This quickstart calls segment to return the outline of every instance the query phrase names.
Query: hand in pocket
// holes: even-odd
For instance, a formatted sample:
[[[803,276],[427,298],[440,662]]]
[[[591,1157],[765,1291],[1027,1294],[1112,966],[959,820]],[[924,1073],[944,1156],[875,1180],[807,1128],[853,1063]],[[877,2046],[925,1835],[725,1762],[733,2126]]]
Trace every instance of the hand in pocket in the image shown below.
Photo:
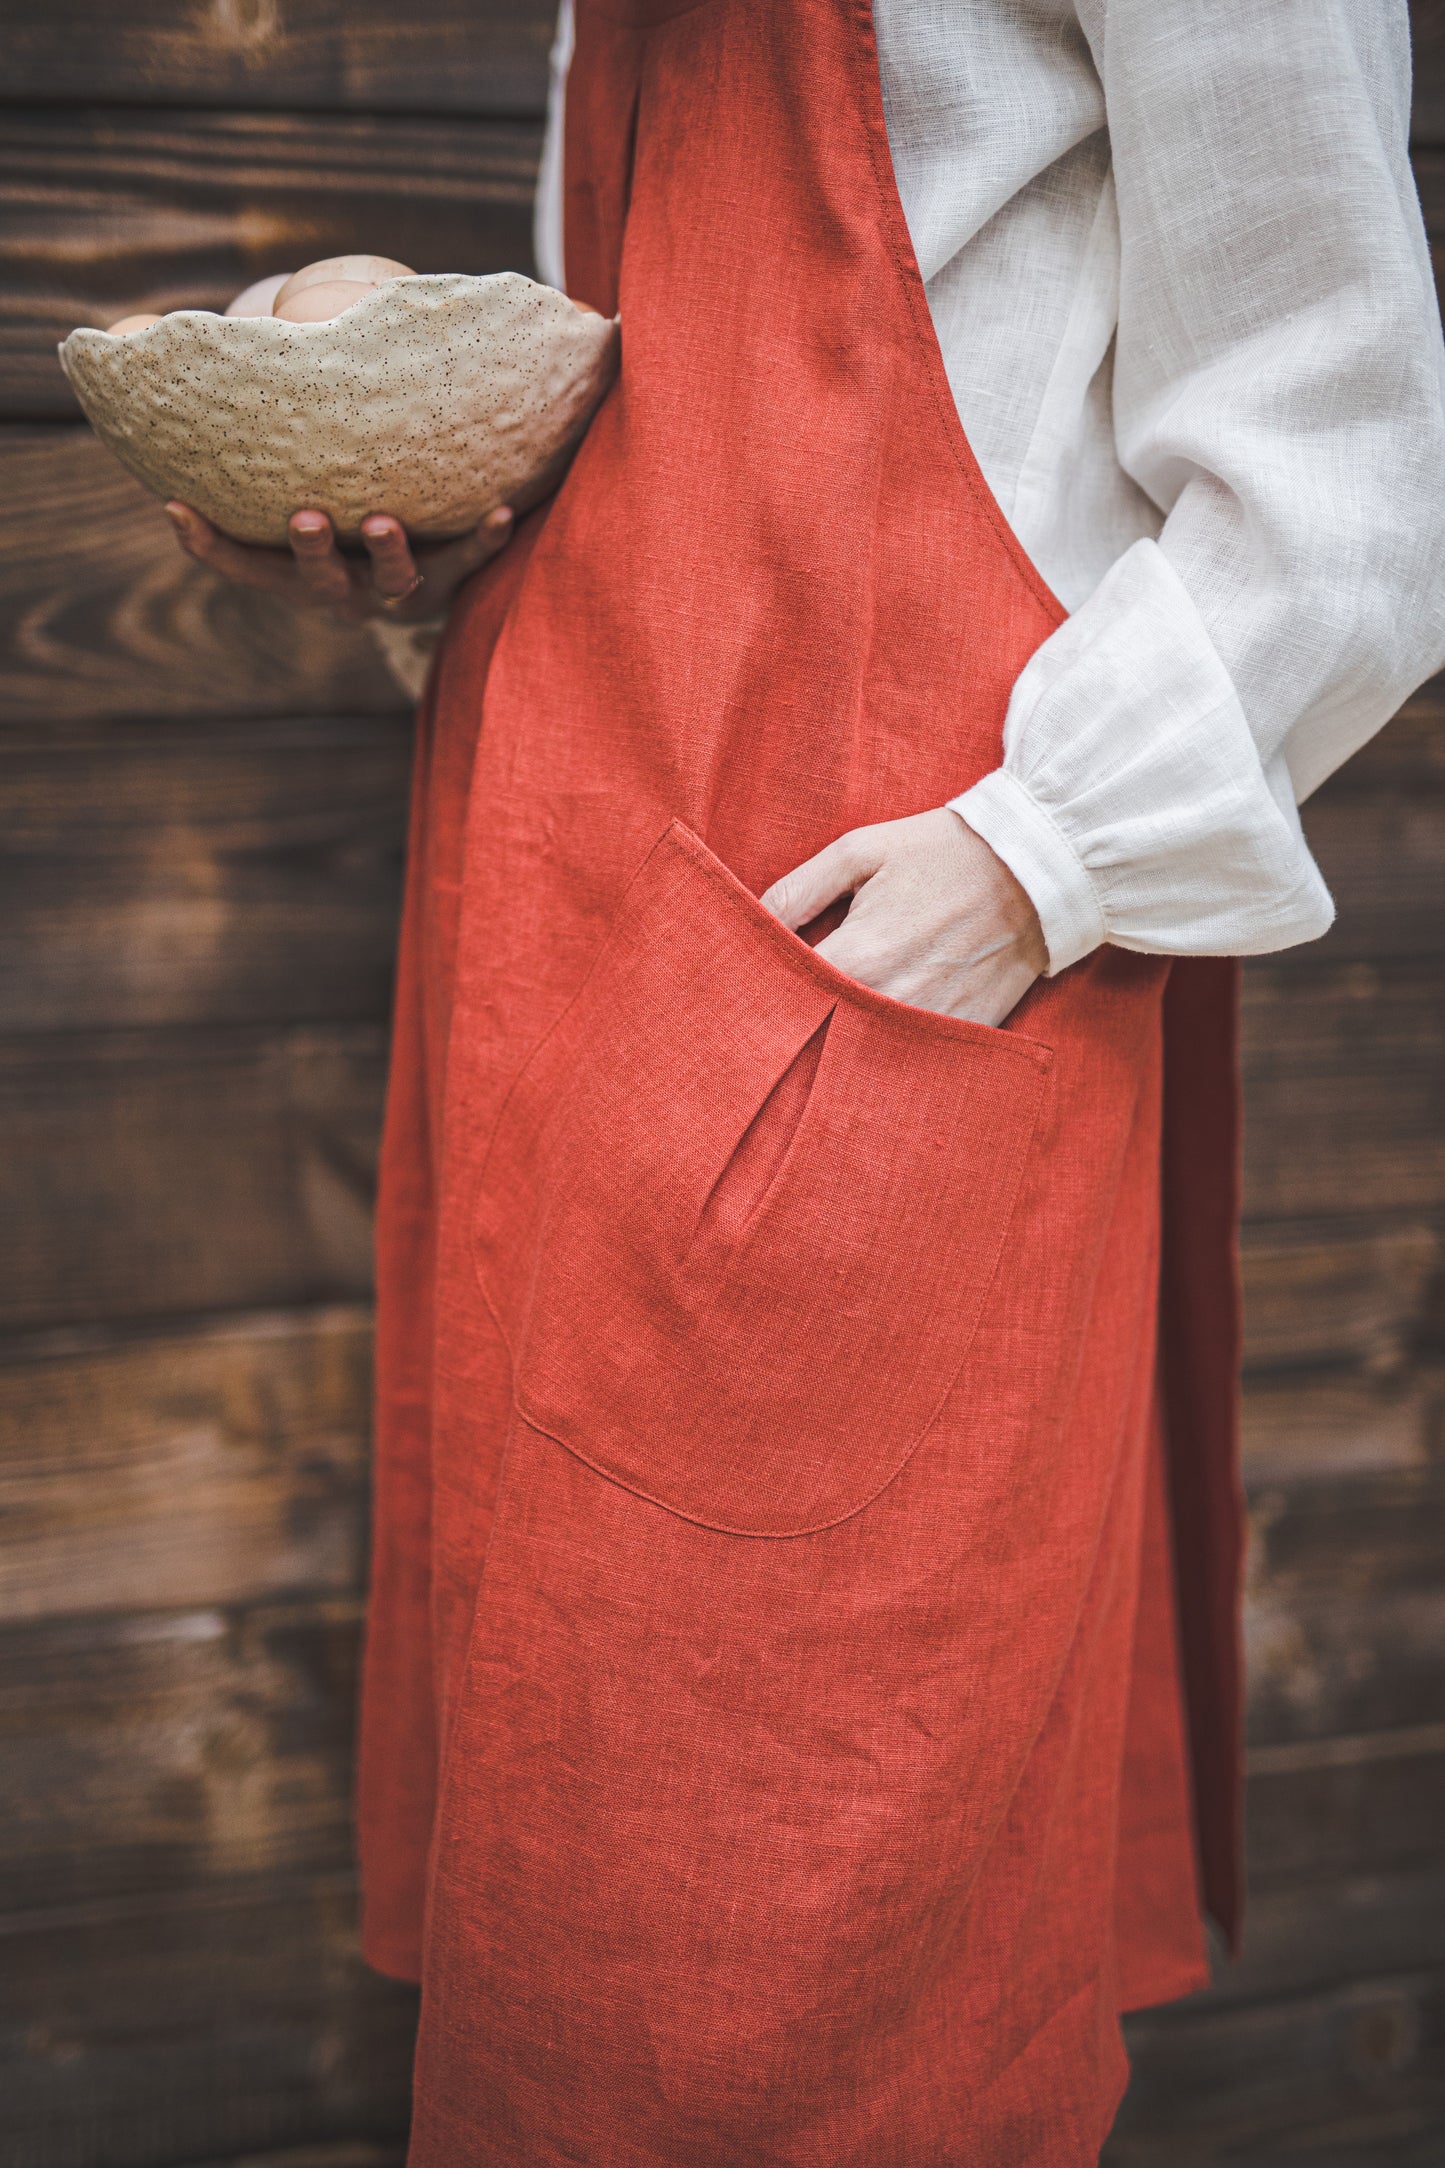
[[[873,990],[913,1006],[992,1026],[1002,1024],[1048,964],[1037,912],[1021,884],[985,842],[948,807],[851,831],[773,885],[760,900],[785,924],[796,931],[845,894],[854,898],[845,921],[819,944],[817,952],[844,973]]]

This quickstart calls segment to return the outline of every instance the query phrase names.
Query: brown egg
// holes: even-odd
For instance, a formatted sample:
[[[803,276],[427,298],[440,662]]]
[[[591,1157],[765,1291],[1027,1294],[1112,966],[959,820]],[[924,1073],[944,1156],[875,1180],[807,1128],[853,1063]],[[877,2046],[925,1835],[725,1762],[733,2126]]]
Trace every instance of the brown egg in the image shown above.
[[[128,314],[107,327],[112,334],[122,335],[147,329],[162,320],[159,314],[143,312]]]
[[[341,281],[358,283],[370,287],[392,278],[414,275],[409,267],[395,260],[373,255],[356,254],[320,260],[302,267],[291,275],[276,295],[272,313],[281,315],[290,311],[282,308],[296,293],[318,285]]]
[[[293,323],[316,323],[333,319],[378,290],[373,283],[349,280],[334,280],[279,294],[271,312],[276,318]]]

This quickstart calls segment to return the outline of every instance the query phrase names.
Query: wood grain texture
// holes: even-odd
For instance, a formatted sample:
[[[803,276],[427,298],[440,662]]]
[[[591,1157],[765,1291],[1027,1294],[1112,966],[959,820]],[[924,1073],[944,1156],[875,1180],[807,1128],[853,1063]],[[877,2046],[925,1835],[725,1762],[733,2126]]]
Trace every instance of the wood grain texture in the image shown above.
[[[0,1323],[16,1327],[346,1299],[367,1293],[371,1275],[371,1201],[385,1059],[384,1033],[377,1027],[335,1027],[268,1033],[239,1030],[0,1041],[0,1129],[8,1139],[0,1209]]]
[[[1445,1092],[1445,970],[1439,963],[1362,962],[1355,964],[1256,963],[1246,977],[1244,1061],[1246,1118],[1244,1211],[1253,1220],[1371,1211],[1426,1212],[1445,1209],[1445,1132],[1440,1118]]]
[[[415,1996],[369,1973],[358,1958],[351,1878],[338,1875],[178,1892],[155,1891],[98,1905],[30,1912],[0,1923],[0,2110],[5,2168],[155,2168],[158,2162],[204,2161],[360,2135],[384,2141],[404,2131]]]
[[[365,717],[341,722],[142,725],[57,744],[47,737],[0,739],[0,1029],[25,1030],[383,1014],[388,998],[409,754],[405,731]],[[1310,835],[1340,901],[1340,920],[1310,961],[1439,955],[1445,948],[1445,792],[1392,785],[1336,787],[1312,808]]]
[[[1417,130],[1411,162],[1437,285],[1445,289],[1445,22],[1437,0],[1428,0],[1432,19],[1428,33],[1433,63],[1415,78]]]
[[[405,2168],[405,2144],[400,2142],[394,2144],[345,2141],[337,2144],[326,2143],[267,2152],[263,2155],[250,2152],[244,2157],[198,2164],[188,2164],[188,2168]]]
[[[1428,147],[1445,145],[1445,0],[1409,0],[1414,69],[1412,135],[1418,152]]]
[[[1293,1878],[1250,1887],[1241,1959],[1217,1963],[1214,1984],[1182,2006],[1190,2012],[1228,2008],[1308,1994],[1334,1982],[1435,1968],[1445,1947],[1445,1862],[1436,1859],[1420,1864],[1341,1876]]]
[[[349,1868],[351,1847],[351,1714],[356,1688],[359,1606],[355,1598],[249,1611],[169,1611],[41,1622],[0,1632],[0,1916],[41,1908],[86,1906],[147,1890],[180,1890],[247,1877]]]
[[[95,0],[55,0],[47,7],[30,6],[7,26],[6,96],[12,100],[138,103],[209,103],[255,107],[541,114],[546,93],[546,57],[557,10],[544,0],[421,0],[402,17],[376,0],[176,0],[130,0],[121,15],[99,10]],[[1445,141],[1445,20],[1439,0],[1410,0],[1415,50],[1414,133],[1422,145]]]
[[[1243,1399],[1243,1458],[1246,1483],[1256,1496],[1283,1488],[1337,1485],[1342,1481],[1427,1477],[1435,1464],[1445,1407],[1445,1384],[1438,1357],[1379,1369],[1335,1367],[1317,1372],[1264,1373],[1247,1378]]]
[[[55,732],[117,717],[145,719],[402,713],[406,703],[376,662],[376,650],[365,632],[340,630],[323,617],[296,614],[270,599],[225,587],[181,557],[152,501],[85,430],[16,428],[0,432],[0,486],[13,515],[0,538],[0,727]],[[1343,797],[1357,773],[1413,790],[1445,770],[1445,702],[1421,698],[1327,790]],[[1394,878],[1378,864],[1357,876],[1362,888]]]
[[[354,1609],[344,1604],[234,1607],[267,1593],[356,1586],[367,1323],[363,1312],[336,1311],[156,1333],[93,1348],[58,1335],[0,1373],[0,1503],[8,1528],[5,1615],[33,1623],[0,1636],[0,1867],[21,1885],[98,1895],[154,1869],[170,1845],[165,1882],[284,1857],[316,1831],[345,1832],[348,1776],[342,1751]],[[1252,1670],[1252,1790],[1264,1816],[1253,1833],[1256,1878],[1309,1872],[1311,1859],[1363,1871],[1430,1852],[1440,1809],[1445,1598],[1434,1569],[1445,1512],[1445,1483],[1428,1463],[1433,1431],[1422,1382],[1395,1395],[1414,1409],[1410,1440],[1384,1455],[1372,1447],[1348,1477],[1287,1469],[1294,1488],[1255,1489],[1255,1540],[1247,1618]],[[194,1712],[210,1707],[225,1726],[232,1703],[273,1711],[260,1733],[239,1728],[235,1754],[214,1756]],[[299,1754],[326,1730],[329,1688],[338,1694],[320,1791],[277,1766],[273,1733]],[[277,1659],[274,1627],[284,1653],[293,1631],[322,1635],[328,1662],[304,1666],[299,1689]],[[38,1795],[61,1804],[29,1828],[15,1801]],[[1247,1404],[1286,1397],[1273,1386],[1254,1389]],[[1345,1389],[1321,1379],[1316,1402]],[[285,1819],[299,1795],[301,1823]]]
[[[369,1211],[405,749],[370,641],[219,588],[183,563],[150,504],[80,430],[9,428],[0,449],[12,518],[0,547],[0,713],[16,735],[0,760],[0,1323],[11,1333],[0,1372],[0,1909],[0,2153],[9,2168],[399,2168],[413,2000],[359,1968],[344,1853],[365,1438]],[[1191,2004],[1135,2022],[1136,2078],[1107,2161],[1121,2168],[1438,2168],[1445,2107],[1442,1671],[1442,1189],[1439,966],[1445,934],[1445,682],[1434,685],[1311,802],[1305,821],[1341,910],[1321,949],[1249,970],[1250,1224],[1246,1232],[1253,1900],[1244,1959]],[[7,23],[0,157],[0,418],[69,413],[50,349],[70,323],[139,304],[217,303],[259,271],[361,244],[426,267],[525,267],[551,0],[423,0],[405,16],[366,0],[27,1]],[[1416,130],[1445,148],[1445,4],[1417,0]],[[1445,264],[1445,154],[1419,161],[1433,244]]]
[[[7,19],[5,93],[9,100],[215,105],[266,108],[539,115],[545,103],[548,53],[557,13],[550,0],[419,0],[402,12],[380,0],[127,0],[123,11],[104,9],[94,0],[55,0],[43,7],[31,2]]]
[[[1440,1828],[1445,1825],[1445,1719],[1404,1730],[1334,1738],[1302,1748],[1257,1749],[1252,1757],[1247,1799],[1250,1872],[1256,1888],[1309,1877],[1319,1884],[1334,1878],[1439,1862]],[[1437,1665],[1435,1707],[1441,1707]]]
[[[407,704],[378,663],[376,647],[364,628],[340,627],[324,616],[295,612],[270,597],[225,585],[180,554],[159,507],[85,429],[15,429],[0,431],[0,488],[8,513],[0,537],[0,725],[56,732],[115,718],[400,714]]]
[[[1312,963],[1445,955],[1445,788],[1391,782],[1371,788],[1361,777],[1329,783],[1304,810],[1306,836],[1337,905],[1336,922],[1310,953]]]
[[[410,753],[409,731],[388,720],[118,726],[87,740],[0,739],[0,1031],[15,1032],[236,1022],[384,1018],[389,1008]]]
[[[1154,2014],[1129,2026],[1134,2081],[1102,2160],[1102,2168],[1278,2168],[1439,2168],[1439,2133],[1445,2125],[1445,2086],[1440,2073],[1445,2035],[1445,1973],[1434,1968],[1344,1983],[1261,2007]]]
[[[78,324],[107,325],[133,309],[220,308],[253,278],[359,248],[396,258],[419,271],[531,271],[531,210],[540,135],[533,124],[210,112],[8,111],[0,128],[0,188],[8,207],[0,234],[0,417],[75,419],[80,413],[56,360],[55,346]]]
[[[1258,1742],[1318,1739],[1431,1723],[1445,1714],[1445,1589],[1439,1567],[1445,1533],[1445,1475],[1436,1450],[1428,1464],[1391,1472],[1254,1487],[1250,1500],[1250,1568],[1246,1612],[1251,1737]],[[1431,1426],[1432,1447],[1440,1432],[1437,1402]]]
[[[1260,1221],[1245,1227],[1242,1246],[1246,1370],[1256,1373],[1332,1359],[1341,1364],[1358,1362],[1383,1375],[1398,1369],[1426,1328],[1436,1297],[1445,1241],[1435,1220],[1407,1213],[1396,1215],[1304,1219],[1293,1223]]]
[[[1350,1763],[1369,1759],[1359,1740],[1408,1730],[1417,1745],[1400,1751],[1407,1763],[1445,1712],[1445,1582],[1439,1563],[1445,1538],[1445,1472],[1439,1452],[1445,1396],[1437,1368],[1375,1384],[1343,1376],[1257,1382],[1245,1394],[1250,1540],[1244,1628],[1249,1674],[1249,1737],[1262,1754],[1261,1774],[1331,1768],[1334,1741]],[[1420,1771],[1412,1764],[1399,1780],[1409,1790]]]
[[[318,1301],[364,1294],[369,1285],[371,1183],[386,1053],[382,1027],[338,1024],[311,1028],[39,1035],[0,1041],[0,1116],[12,1148],[0,1166],[0,1329]],[[1410,1219],[1267,1223],[1253,1229],[1245,1257],[1253,1361],[1260,1366],[1360,1351],[1386,1367],[1418,1331],[1432,1292],[1439,1245],[1431,1224]],[[1430,1174],[1431,1112],[1420,1077],[1371,1070],[1363,1079],[1326,1067],[1316,1073],[1279,1072],[1253,1094],[1255,1194],[1306,1209],[1322,1190],[1330,1203],[1350,1194],[1354,1150],[1385,1198],[1415,1198]],[[1402,1134],[1383,1129],[1403,1105],[1416,1119]]]
[[[125,1335],[59,1333],[0,1346],[0,1621],[13,1622],[74,1614],[246,1604],[283,1596],[356,1590],[362,1573],[370,1378],[370,1314],[359,1306],[248,1315]]]
[[[1437,677],[1418,689],[1383,730],[1367,743],[1307,804],[1306,813],[1327,794],[1358,788],[1373,789],[1392,784],[1438,791],[1445,783],[1445,677]]]
[[[374,2143],[364,2140],[286,2148],[281,2152],[269,2151],[264,2154],[249,2153],[243,2158],[232,2157],[224,2161],[188,2164],[188,2168],[405,2168],[405,2143]]]
[[[150,1886],[177,1889],[247,1874],[341,1865],[350,1844],[348,1747],[359,1612],[355,1599],[248,1608],[106,1614],[39,1621],[0,1633],[0,1908],[89,1904]],[[1445,1722],[1427,1721],[1408,1727],[1253,1748],[1250,1769],[1251,1870],[1255,1896],[1267,1906],[1282,1885],[1431,1867],[1445,1804]],[[1289,1957],[1267,1930],[1250,1944],[1251,1962]],[[1380,1634],[1373,1654],[1382,1673],[1390,1660],[1389,1634]],[[37,1793],[50,1803],[43,1818],[26,1811]],[[1226,1973],[1220,1992],[1240,1993],[1241,1980]]]

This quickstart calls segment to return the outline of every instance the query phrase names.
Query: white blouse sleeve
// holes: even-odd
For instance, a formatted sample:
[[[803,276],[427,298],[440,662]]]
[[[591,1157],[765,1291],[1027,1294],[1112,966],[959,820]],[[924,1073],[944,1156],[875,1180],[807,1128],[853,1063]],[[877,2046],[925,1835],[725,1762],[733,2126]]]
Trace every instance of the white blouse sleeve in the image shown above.
[[[1128,949],[1172,953],[1254,953],[1313,939],[1329,925],[1333,905],[1301,835],[1296,804],[1377,730],[1416,685],[1445,661],[1445,359],[1423,227],[1407,160],[1409,60],[1406,0],[1280,0],[1242,14],[1238,0],[1195,0],[1182,12],[1148,0],[1076,0],[1105,90],[1118,202],[1121,283],[1114,371],[1114,426],[1121,465],[1166,515],[1158,540],[1138,540],[1020,674],[1005,721],[1003,766],[951,803],[1014,870],[1039,908],[1054,972],[1108,940]]]
[[[566,84],[575,42],[572,0],[561,0],[551,52],[547,116],[534,203],[533,226],[534,254],[541,280],[560,290],[566,290],[563,245],[563,144]]]

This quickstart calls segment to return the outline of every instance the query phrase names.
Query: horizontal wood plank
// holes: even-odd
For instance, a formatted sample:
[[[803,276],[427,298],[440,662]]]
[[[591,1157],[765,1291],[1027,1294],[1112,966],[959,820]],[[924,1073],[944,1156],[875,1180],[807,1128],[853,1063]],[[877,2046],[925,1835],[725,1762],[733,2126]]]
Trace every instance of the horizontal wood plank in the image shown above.
[[[1445,1048],[1444,971],[1431,960],[1377,958],[1360,964],[1338,964],[1315,952],[1249,960],[1244,975],[1243,1070],[1246,1088],[1287,1076],[1306,1081],[1322,1074],[1392,1075],[1403,1059],[1416,1061],[1431,1075]]]
[[[9,111],[0,130],[0,187],[8,206],[0,238],[0,418],[75,419],[80,412],[56,361],[56,345],[79,323],[103,327],[136,309],[221,308],[253,278],[359,248],[393,257],[420,271],[531,271],[531,203],[540,141],[536,127],[517,123],[247,114],[100,111]]]
[[[1343,777],[1311,800],[1303,815],[1307,838],[1336,903],[1337,920],[1320,942],[1298,955],[1315,967],[1351,959],[1380,959],[1445,955],[1445,788],[1424,789],[1417,783],[1369,788],[1353,777],[1347,785]]]
[[[91,1903],[147,1889],[197,1887],[247,1875],[345,1866],[351,1851],[350,1737],[359,1623],[355,1598],[234,1610],[139,1612],[41,1621],[0,1631],[0,1912]],[[1252,1750],[1248,1791],[1249,1864],[1255,1896],[1277,1896],[1280,1885],[1426,1869],[1435,1861],[1445,1800],[1445,1721],[1398,1730]],[[1390,1652],[1382,1643],[1375,1655],[1383,1670]]]
[[[9,2168],[150,2168],[158,2161],[207,2161],[325,2141],[353,2131],[384,2141],[404,2132],[415,2005],[411,1991],[370,1974],[357,1956],[354,1891],[348,1876],[187,1892],[155,1892],[102,1905],[32,1913],[0,1923],[0,2156]]]
[[[1445,971],[1438,963],[1361,963],[1330,967],[1256,963],[1245,976],[1245,1211],[1253,1218],[1445,1209],[1445,1131],[1439,1118],[1445,1092]]]
[[[0,1046],[0,1112],[12,1147],[0,1172],[0,1329],[337,1299],[367,1291],[371,1173],[386,1053],[384,1029],[358,1024],[288,1030],[39,1035]],[[1252,1360],[1258,1366],[1361,1355],[1386,1366],[1418,1330],[1440,1250],[1434,1229],[1411,1218],[1401,1225],[1354,1220],[1265,1224],[1250,1230],[1244,1258]],[[1276,1078],[1256,1156],[1274,1155],[1274,1193],[1310,1205],[1306,1084]],[[1376,1139],[1373,1156],[1401,1192],[1408,1188],[1410,1137]],[[1321,1175],[1343,1193],[1348,1172]],[[1424,1131],[1424,1094],[1415,1101]]]
[[[8,19],[5,96],[12,101],[168,104],[478,113],[541,113],[546,97],[547,57],[557,13],[551,0],[419,0],[403,13],[381,0],[187,0],[127,0],[123,10],[107,11],[94,0],[56,0],[44,7],[31,2]]]
[[[1439,2132],[1445,2125],[1445,1972],[1430,1970],[1345,1984],[1270,2005],[1223,2010],[1183,2009],[1136,2019],[1127,2027],[1134,2077],[1100,2168],[1261,2168],[1294,2161],[1302,2168],[1436,2168]]]
[[[243,2158],[187,2164],[187,2168],[405,2168],[406,2143],[385,2144],[361,2140],[288,2148],[281,2152],[249,2153]]]
[[[253,1611],[156,1612],[42,1623],[0,1631],[0,1914],[93,1903],[137,1892],[228,1882],[243,1876],[349,1868],[352,1846],[350,1756],[359,1620],[359,1603],[351,1599]]]
[[[423,0],[403,18],[377,0],[210,0],[201,8],[181,0],[130,0],[120,17],[99,12],[95,0],[55,0],[51,7],[29,6],[8,26],[6,96],[13,100],[146,103],[209,103],[258,107],[540,114],[546,93],[546,56],[557,11],[548,0]],[[1410,0],[1415,50],[1414,134],[1423,145],[1445,141],[1445,27],[1438,0]]]
[[[1445,0],[1409,0],[1414,69],[1412,133],[1418,144],[1445,145]]]
[[[0,430],[0,489],[8,514],[0,540],[0,726],[53,731],[115,718],[398,714],[408,705],[384,671],[366,629],[339,626],[323,615],[298,613],[267,596],[226,585],[181,555],[157,505],[84,428]]]
[[[354,1586],[358,1569],[366,1407],[366,1315],[341,1311],[225,1322],[93,1346],[60,1335],[0,1369],[0,1499],[8,1534],[0,1601],[11,1620],[160,1603],[230,1605],[270,1593]],[[1423,1384],[1372,1395],[1367,1385],[1323,1382],[1309,1389],[1253,1388],[1245,1404],[1252,1438],[1288,1422],[1297,1433],[1264,1464],[1273,1484],[1261,1489],[1255,1460],[1255,1549],[1248,1608],[1257,1781],[1295,1802],[1274,1814],[1275,1857],[1289,1864],[1292,1813],[1318,1787],[1330,1800],[1331,1843],[1369,1847],[1384,1814],[1412,1813],[1423,1761],[1411,1741],[1380,1734],[1342,1759],[1339,1728],[1426,1723],[1445,1693],[1445,1594],[1435,1569],[1445,1507],[1427,1461],[1433,1425]],[[103,1628],[70,1621],[58,1628],[58,1666]],[[77,1737],[94,1737],[100,1722],[90,1687]],[[1326,1431],[1321,1466],[1310,1466],[1308,1439]],[[40,1794],[51,1789],[26,1761],[25,1785]],[[1279,1741],[1303,1743],[1303,1758],[1280,1760]],[[138,1782],[155,1787],[132,1743]],[[202,1634],[198,1660],[213,1663]],[[1398,1856],[1399,1835],[1380,1840]],[[1285,1411],[1298,1392],[1297,1422]]]
[[[373,1172],[385,1066],[385,1037],[380,1028],[335,1026],[268,1034],[237,1030],[0,1042],[0,1130],[8,1140],[0,1208],[0,1320],[10,1328],[312,1302],[363,1296],[370,1287]]]
[[[1242,1252],[1246,1369],[1258,1373],[1321,1362],[1360,1363],[1382,1375],[1399,1369],[1425,1326],[1445,1249],[1439,1224],[1406,1215],[1255,1223],[1244,1229]]]
[[[1327,1740],[1352,1724],[1366,1729],[1366,1736],[1386,1735],[1384,1727],[1430,1723],[1445,1704],[1445,1666],[1441,1637],[1445,1622],[1445,1590],[1436,1569],[1409,1557],[1396,1563],[1388,1554],[1389,1535],[1361,1540],[1355,1584],[1335,1598],[1318,1586],[1303,1585],[1286,1571],[1259,1570],[1245,1602],[1245,1640],[1250,1669],[1249,1736],[1260,1743]],[[1367,1581],[1362,1567],[1364,1554],[1371,1554],[1375,1579]],[[1401,1780],[1408,1787],[1415,1779],[1407,1769]]]
[[[1245,1617],[1249,1663],[1251,1737],[1258,1743],[1325,1738],[1432,1722],[1445,1710],[1445,1583],[1439,1568],[1445,1536],[1445,1477],[1437,1463],[1423,1469],[1257,1487],[1250,1496],[1250,1568]]]
[[[401,2130],[413,1998],[359,1969],[345,1882],[326,1883],[140,1900],[14,1922],[1,1944],[0,2147],[16,2168],[152,2168],[158,2157],[262,2168],[257,2158],[342,2129]],[[1305,1991],[1280,1987],[1272,2004],[1211,1998],[1131,2022],[1135,2082],[1106,2161],[1117,2168],[1211,2168],[1225,2159],[1351,2159],[1370,2168],[1411,2158],[1401,2147],[1439,2132],[1439,1972],[1424,1966]],[[1415,1944],[1442,1921],[1438,1906],[1421,1922],[1421,1885],[1404,1882],[1390,1891],[1393,1915],[1416,1914]],[[1292,1900],[1330,1918],[1331,1897],[1349,1904],[1351,1892],[1325,1885]],[[1433,2168],[1422,2147],[1409,2167]]]
[[[1243,1459],[1246,1482],[1256,1495],[1356,1478],[1430,1475],[1445,1414],[1445,1380],[1438,1359],[1426,1359],[1400,1370],[1343,1369],[1248,1377],[1243,1398]]]
[[[382,1018],[389,1010],[409,760],[409,732],[388,720],[117,727],[89,741],[0,740],[0,1030],[15,1032],[231,1022]]]
[[[1438,1370],[1377,1384],[1347,1377],[1251,1382],[1244,1401],[1251,1543],[1244,1619],[1250,1682],[1249,1735],[1264,1757],[1260,1772],[1281,1776],[1327,1767],[1342,1734],[1380,1740],[1407,1726],[1414,1740],[1445,1712],[1445,1492],[1438,1452],[1445,1402]],[[1357,1761],[1373,1750],[1345,1737],[1344,1745]],[[1415,1777],[1402,1766],[1401,1782],[1408,1790]]]
[[[370,1313],[359,1307],[242,1316],[110,1339],[56,1333],[27,1346],[0,1347],[0,1619],[8,1622],[137,1608],[238,1605],[291,1594],[355,1590],[362,1572],[370,1376]]]
[[[325,723],[137,725],[88,739],[0,739],[0,1028],[28,1030],[382,1014],[388,1000],[408,757],[406,734],[386,722],[364,719]],[[1427,955],[1445,949],[1445,793],[1400,789],[1335,794],[1311,829],[1342,914],[1317,957]]]
[[[242,2159],[233,2156],[227,2160],[188,2164],[188,2168],[405,2168],[405,2143],[399,2141],[395,2144],[375,2143],[363,2140],[290,2148],[280,2152],[249,2153]]]
[[[1445,1944],[1445,1864],[1438,1859],[1393,1870],[1283,1880],[1253,1885],[1248,1898],[1241,1958],[1218,1963],[1213,1985],[1191,2000],[1191,2010],[1229,2008],[1314,1992],[1323,1986],[1436,1967]]]
[[[55,359],[55,346],[77,322],[104,325],[137,308],[220,307],[252,277],[364,246],[427,270],[532,270],[532,201],[542,135],[534,122],[213,111],[58,109],[10,109],[0,132],[0,179],[9,209],[0,243],[0,418],[69,419],[79,412]],[[1421,188],[1438,247],[1445,242],[1445,152],[1419,160]]]
[[[1258,1749],[1252,1754],[1248,1787],[1247,1859],[1255,1888],[1306,1877],[1322,1884],[1338,1876],[1375,1873],[1439,1861],[1445,1817],[1445,1723],[1444,1719],[1406,1730],[1311,1742],[1301,1748]],[[1445,1662],[1436,1662],[1434,1708],[1445,1707]]]
[[[1255,1489],[1251,1500],[1256,1573],[1294,1590],[1344,1600],[1353,1593],[1372,1595],[1389,1586],[1431,1586],[1437,1578],[1445,1540],[1445,1470],[1434,1455],[1426,1467]]]
[[[1395,717],[1347,762],[1306,805],[1306,814],[1325,799],[1358,787],[1370,790],[1401,785],[1438,791],[1445,783],[1445,676],[1429,680],[1406,701]]]

